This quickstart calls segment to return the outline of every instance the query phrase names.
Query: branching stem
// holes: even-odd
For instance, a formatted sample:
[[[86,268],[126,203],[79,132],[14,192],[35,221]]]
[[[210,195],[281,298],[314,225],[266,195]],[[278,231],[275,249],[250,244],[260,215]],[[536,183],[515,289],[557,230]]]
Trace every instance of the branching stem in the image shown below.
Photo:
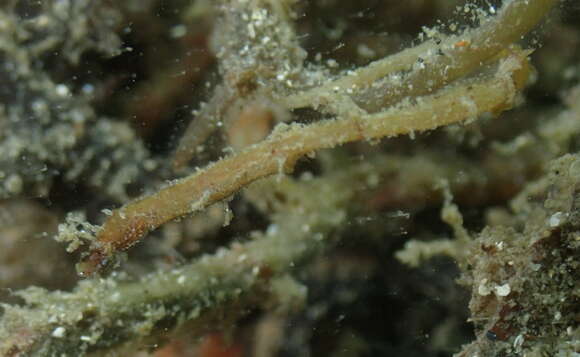
[[[295,163],[300,157],[318,150],[361,140],[370,140],[433,129],[441,126],[476,118],[483,113],[498,113],[512,107],[517,93],[525,84],[529,70],[525,52],[516,52],[499,64],[496,73],[459,82],[435,94],[403,103],[384,112],[361,116],[359,112],[349,114],[345,113],[339,119],[322,121],[309,125],[294,124],[278,126],[266,140],[230,157],[223,159],[196,173],[160,190],[155,194],[136,201],[114,211],[98,233],[97,239],[87,260],[79,267],[84,274],[91,274],[106,263],[111,254],[128,248],[136,243],[146,234],[166,222],[202,209],[233,194],[255,180],[275,174],[291,171]]]

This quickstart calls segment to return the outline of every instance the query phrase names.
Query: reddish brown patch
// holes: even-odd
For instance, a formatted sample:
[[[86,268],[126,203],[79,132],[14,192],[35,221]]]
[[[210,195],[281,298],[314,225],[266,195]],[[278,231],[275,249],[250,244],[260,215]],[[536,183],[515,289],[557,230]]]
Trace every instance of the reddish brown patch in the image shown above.
[[[88,278],[94,276],[106,266],[108,262],[109,255],[99,248],[96,248],[90,251],[88,256],[84,258],[81,262],[77,264],[77,271],[80,276]]]
[[[272,268],[267,265],[260,265],[259,268],[258,277],[261,279],[267,280],[271,279],[274,274]]]
[[[198,356],[203,357],[243,357],[243,350],[241,345],[236,343],[230,343],[226,342],[221,333],[214,333],[206,336],[201,343],[198,350]]]
[[[508,320],[510,314],[521,309],[519,305],[512,306],[508,304],[503,305],[499,313],[499,318],[497,322],[486,332],[488,339],[492,340],[496,340],[505,341],[516,333],[516,328]],[[493,336],[493,338],[489,337]]]

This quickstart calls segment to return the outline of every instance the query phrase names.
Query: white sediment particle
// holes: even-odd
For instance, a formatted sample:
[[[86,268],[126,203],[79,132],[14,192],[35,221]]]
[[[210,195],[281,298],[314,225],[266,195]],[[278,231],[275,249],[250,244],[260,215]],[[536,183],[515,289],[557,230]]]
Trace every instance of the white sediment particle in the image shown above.
[[[517,349],[521,348],[524,342],[524,336],[521,334],[520,334],[514,339],[513,346],[513,347]]]
[[[178,24],[178,25],[173,26],[170,31],[170,36],[173,38],[180,38],[186,35],[187,31],[187,27],[186,26],[182,24]]]
[[[156,161],[151,159],[150,159],[143,161],[143,167],[148,171],[152,171],[156,169],[157,167],[158,166]]]
[[[275,235],[279,232],[278,225],[276,224],[270,224],[267,229],[266,231],[266,235],[271,236]]]
[[[503,297],[504,297],[510,294],[511,290],[510,285],[506,283],[506,284],[495,286],[495,291],[496,295]]]
[[[478,287],[478,294],[482,296],[486,296],[490,294],[491,292],[491,290],[487,283],[489,281],[486,279],[482,279]]]
[[[69,95],[70,93],[70,92],[67,86],[63,84],[60,84],[55,87],[55,89],[56,93],[60,96],[65,97]]]
[[[51,332],[52,337],[58,338],[62,338],[65,336],[66,330],[64,327],[61,326],[56,328]]]
[[[187,278],[183,275],[180,275],[177,280],[177,282],[179,285],[183,285],[185,283],[186,279]]]
[[[549,219],[549,226],[553,228],[556,227],[558,227],[562,222],[564,218],[564,213],[560,212],[555,212]]]
[[[227,203],[225,203],[224,208],[224,220],[223,227],[229,226],[234,216],[233,212]]]
[[[359,44],[357,47],[357,54],[362,57],[367,58],[372,58],[376,56],[376,52],[368,46],[365,44]]]

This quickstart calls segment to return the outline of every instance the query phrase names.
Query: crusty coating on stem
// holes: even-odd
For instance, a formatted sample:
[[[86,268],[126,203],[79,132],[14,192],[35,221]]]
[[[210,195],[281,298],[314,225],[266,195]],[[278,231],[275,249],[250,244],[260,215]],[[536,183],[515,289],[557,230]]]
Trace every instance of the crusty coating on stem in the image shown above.
[[[267,139],[239,153],[221,160],[198,172],[176,182],[152,195],[128,204],[112,213],[99,232],[89,256],[80,267],[81,272],[88,275],[100,268],[111,254],[128,248],[136,243],[148,232],[171,220],[203,209],[213,203],[229,196],[255,180],[279,173],[290,171],[300,157],[320,149],[329,148],[355,141],[376,139],[427,130],[477,117],[484,113],[497,114],[512,107],[518,91],[525,85],[529,72],[527,52],[519,51],[501,61],[495,73],[461,81],[433,95],[406,102],[380,113],[363,115],[358,112],[343,115],[337,119],[318,122],[310,125],[293,124],[289,125],[279,125]]]
[[[508,46],[517,41],[540,21],[558,0],[513,0],[507,2],[495,17],[485,19],[480,27],[463,32],[462,34],[429,40],[417,46],[371,63],[367,66],[349,73],[343,77],[306,91],[285,97],[281,99],[289,108],[297,108],[311,106],[313,102],[320,102],[323,106],[330,93],[341,92],[352,93],[352,97],[355,102],[369,112],[376,112],[409,96],[419,96],[434,92],[447,84],[476,70],[485,62],[491,60]],[[396,78],[388,78],[392,73]],[[377,85],[378,81],[384,81],[384,83]]]
[[[430,39],[417,46],[405,50],[377,61],[310,89],[298,92],[294,90],[271,93],[288,109],[311,107],[335,115],[352,108],[362,109],[373,113],[395,104],[408,97],[427,95],[464,76],[471,74],[486,63],[495,62],[498,55],[506,48],[518,40],[538,23],[558,0],[507,0],[496,16],[482,17],[480,26],[449,36],[433,31],[429,34]],[[229,86],[219,86],[206,106],[202,107],[198,116],[190,125],[181,139],[178,147],[174,154],[174,165],[176,169],[183,168],[192,158],[197,150],[212,132],[236,97],[244,95]],[[274,68],[279,64],[281,58],[256,55],[256,60]],[[279,25],[293,32],[284,11],[275,11],[280,21]],[[250,41],[250,46],[256,46],[255,50],[259,53],[260,45]],[[236,72],[231,66],[223,69],[231,74]]]

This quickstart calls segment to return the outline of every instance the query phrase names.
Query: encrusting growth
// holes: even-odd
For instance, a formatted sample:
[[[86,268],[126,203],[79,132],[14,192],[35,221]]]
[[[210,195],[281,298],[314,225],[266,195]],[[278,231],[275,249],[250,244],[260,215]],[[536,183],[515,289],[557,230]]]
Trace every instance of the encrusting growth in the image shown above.
[[[377,139],[427,130],[476,118],[485,113],[497,114],[514,106],[516,96],[529,79],[527,52],[510,45],[532,28],[557,0],[543,0],[531,1],[515,0],[507,2],[494,19],[484,19],[479,29],[466,31],[464,35],[448,37],[439,45],[427,43],[387,59],[370,64],[366,69],[359,70],[365,87],[372,88],[375,81],[385,82],[390,89],[386,98],[398,98],[398,104],[379,112],[373,105],[375,95],[363,99],[356,94],[358,83],[354,83],[357,73],[336,81],[333,88],[324,87],[306,91],[307,95],[297,94],[281,101],[290,108],[311,106],[336,115],[336,119],[321,121],[310,125],[292,124],[279,124],[265,140],[231,156],[218,161],[184,179],[178,180],[154,194],[130,203],[114,211],[98,232],[88,256],[78,267],[83,274],[90,275],[103,267],[114,253],[131,247],[146,234],[168,221],[200,210],[231,195],[255,180],[278,173],[290,172],[298,159],[319,149],[330,148],[353,141]],[[403,82],[398,84],[389,78],[388,73],[407,69]],[[469,46],[452,46],[453,42],[465,37],[469,39]],[[453,80],[476,71],[481,71],[465,79]],[[423,58],[417,67],[417,58]],[[356,84],[354,89],[347,87]]]

